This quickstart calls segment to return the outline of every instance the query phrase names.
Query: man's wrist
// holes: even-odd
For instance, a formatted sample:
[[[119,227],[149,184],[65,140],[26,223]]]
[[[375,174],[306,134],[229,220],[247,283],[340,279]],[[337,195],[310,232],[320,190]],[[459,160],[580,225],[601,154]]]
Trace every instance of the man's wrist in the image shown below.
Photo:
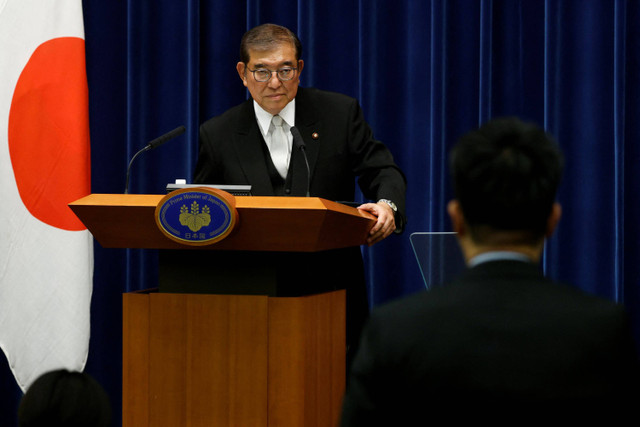
[[[395,214],[399,211],[398,210],[396,204],[392,201],[388,199],[379,199],[377,203],[383,203],[389,206]]]

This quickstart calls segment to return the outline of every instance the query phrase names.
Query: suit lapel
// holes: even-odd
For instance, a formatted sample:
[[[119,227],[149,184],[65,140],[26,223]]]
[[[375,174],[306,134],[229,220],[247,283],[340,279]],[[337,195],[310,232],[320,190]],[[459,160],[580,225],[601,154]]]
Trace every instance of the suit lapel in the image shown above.
[[[248,181],[252,186],[252,194],[257,195],[274,195],[274,190],[267,169],[267,164],[264,154],[264,140],[258,126],[254,111],[252,99],[250,98],[243,105],[237,128],[234,135],[234,146],[242,169]]]
[[[243,104],[237,128],[234,135],[234,145],[242,170],[248,181],[252,186],[252,194],[257,195],[273,195],[274,191],[268,171],[264,147],[265,143],[256,120],[252,99],[251,98]],[[323,133],[322,124],[319,119],[319,114],[303,88],[299,88],[296,98],[296,126],[300,131],[306,146],[306,151],[312,178],[318,156]],[[292,195],[303,196],[307,189],[307,172],[302,153],[296,153],[290,166],[293,167]],[[314,139],[313,134],[321,136]]]
[[[314,138],[313,135],[323,135],[322,124],[319,119],[319,115],[312,101],[309,99],[308,94],[303,88],[299,88],[296,98],[296,126],[300,131],[306,146],[306,152],[309,164],[311,177],[313,177],[316,163],[320,148],[321,138]],[[295,153],[293,168],[293,173],[295,178],[292,183],[292,194],[301,196],[305,194],[307,185],[307,172],[302,153]]]

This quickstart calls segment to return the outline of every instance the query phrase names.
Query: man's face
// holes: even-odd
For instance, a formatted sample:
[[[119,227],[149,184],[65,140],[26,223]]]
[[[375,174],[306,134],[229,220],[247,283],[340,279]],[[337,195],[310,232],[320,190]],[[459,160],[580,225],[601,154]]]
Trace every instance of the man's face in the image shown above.
[[[296,96],[299,83],[299,77],[303,67],[303,60],[296,61],[295,49],[292,44],[284,43],[270,51],[263,51],[249,50],[250,61],[246,65],[242,62],[237,63],[237,71],[244,84],[248,89],[252,97],[263,109],[271,114],[276,115]],[[256,81],[251,71],[260,68],[275,71],[283,67],[291,67],[298,68],[293,79],[286,81],[280,81],[276,73],[272,73],[271,78],[265,82]]]

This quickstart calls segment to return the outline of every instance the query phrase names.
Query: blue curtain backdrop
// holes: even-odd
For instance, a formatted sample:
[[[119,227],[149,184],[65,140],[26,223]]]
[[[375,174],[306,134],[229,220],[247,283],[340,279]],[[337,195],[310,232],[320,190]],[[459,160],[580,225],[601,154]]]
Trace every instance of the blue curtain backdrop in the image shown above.
[[[372,305],[422,289],[421,277],[409,243],[410,232],[451,230],[444,210],[450,194],[446,154],[459,135],[494,116],[515,115],[538,123],[555,135],[566,156],[566,174],[558,197],[565,211],[557,233],[546,246],[544,264],[548,275],[595,294],[624,303],[632,314],[637,338],[640,309],[640,196],[640,89],[639,85],[640,3],[620,0],[354,0],[244,1],[171,0],[102,2],[85,0],[84,4],[92,150],[92,191],[96,193],[122,193],[128,159],[148,141],[182,124],[188,128],[185,135],[137,159],[131,178],[131,193],[162,193],[165,185],[177,178],[191,179],[197,154],[198,125],[248,97],[235,71],[239,41],[246,29],[267,21],[284,25],[297,32],[304,46],[302,85],[341,92],[359,99],[377,138],[385,142],[408,178],[407,211],[409,223],[405,232],[364,251]],[[113,402],[116,426],[120,419],[121,355],[121,293],[156,286],[156,254],[152,251],[103,249],[96,243],[91,345],[87,370],[106,386]],[[2,420],[11,423],[20,395],[5,361],[0,370]]]

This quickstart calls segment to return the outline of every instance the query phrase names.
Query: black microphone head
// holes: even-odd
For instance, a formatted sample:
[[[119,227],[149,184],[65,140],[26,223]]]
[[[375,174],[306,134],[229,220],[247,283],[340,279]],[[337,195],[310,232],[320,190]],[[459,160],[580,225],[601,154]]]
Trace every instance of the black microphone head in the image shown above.
[[[184,133],[187,129],[183,126],[180,126],[175,129],[155,139],[148,144],[142,149],[137,152],[131,159],[127,168],[125,190],[124,194],[128,194],[129,182],[129,177],[132,164],[135,158],[142,153],[156,148],[161,145],[174,138]]]
[[[178,136],[184,133],[186,130],[185,126],[179,126],[173,130],[155,139],[148,144],[149,149],[154,149],[161,145]]]
[[[305,149],[306,145],[303,139],[299,130],[294,126],[290,128],[293,138],[293,142],[296,148],[301,149]]]

